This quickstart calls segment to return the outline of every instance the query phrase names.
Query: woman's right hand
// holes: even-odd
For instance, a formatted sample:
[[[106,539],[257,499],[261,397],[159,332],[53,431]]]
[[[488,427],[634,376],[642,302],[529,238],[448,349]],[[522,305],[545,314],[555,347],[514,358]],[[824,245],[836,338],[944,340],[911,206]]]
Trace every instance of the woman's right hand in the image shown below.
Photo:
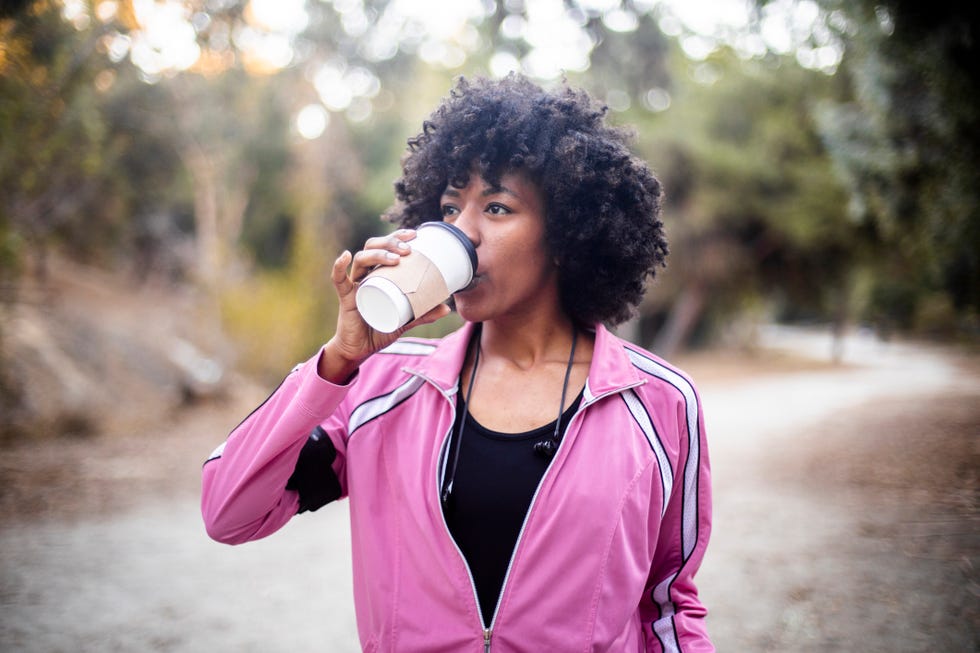
[[[392,333],[382,333],[370,327],[357,311],[355,299],[357,286],[371,270],[380,265],[397,265],[402,257],[411,251],[410,241],[415,238],[415,230],[401,229],[387,236],[370,238],[365,244],[364,249],[353,255],[346,250],[335,260],[332,271],[332,280],[338,295],[339,305],[336,333],[325,346],[319,362],[318,372],[324,379],[337,383],[345,383],[364,360],[393,342],[403,333],[416,326],[433,322],[449,314],[450,310],[445,304],[441,304],[419,318]]]

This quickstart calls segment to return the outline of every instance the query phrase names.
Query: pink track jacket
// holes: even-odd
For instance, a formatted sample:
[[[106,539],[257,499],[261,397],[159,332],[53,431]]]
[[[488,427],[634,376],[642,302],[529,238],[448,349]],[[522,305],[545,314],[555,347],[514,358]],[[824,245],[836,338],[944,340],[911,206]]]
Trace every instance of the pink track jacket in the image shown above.
[[[340,494],[349,498],[353,553],[354,597],[360,641],[364,651],[489,652],[713,652],[704,624],[705,613],[693,581],[708,542],[711,520],[709,465],[700,400],[689,378],[653,355],[597,327],[595,349],[583,399],[537,489],[522,527],[491,623],[483,623],[468,566],[446,527],[439,496],[455,409],[458,381],[472,324],[441,340],[403,339],[367,360],[347,386],[336,386],[317,376],[317,356],[294,369],[277,390],[234,430],[203,467],[202,513],[209,535],[232,545],[264,537],[282,527],[299,509],[299,493],[285,488],[311,431],[330,438],[337,455],[324,474],[337,476]]]

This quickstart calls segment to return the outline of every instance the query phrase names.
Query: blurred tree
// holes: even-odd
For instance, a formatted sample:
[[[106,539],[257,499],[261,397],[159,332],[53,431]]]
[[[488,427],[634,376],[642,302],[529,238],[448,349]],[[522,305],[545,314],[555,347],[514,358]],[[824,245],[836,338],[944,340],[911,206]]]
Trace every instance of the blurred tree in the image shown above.
[[[105,69],[97,75],[101,99],[98,108],[107,127],[103,148],[108,153],[102,173],[106,182],[99,203],[77,216],[76,220],[85,224],[88,234],[98,235],[88,248],[102,252],[101,259],[109,264],[131,268],[138,282],[158,279],[172,282],[186,279],[192,270],[193,231],[192,202],[173,142],[173,133],[159,126],[160,107],[167,106],[171,97],[158,86],[148,86],[140,80],[132,67],[116,65]],[[107,205],[115,207],[111,213],[104,209]]]
[[[98,34],[80,34],[62,19],[54,2],[22,3],[15,15],[0,19],[0,199],[0,275],[10,275],[21,266],[25,254],[32,253],[36,269],[43,274],[45,254],[54,233],[72,222],[83,204],[92,203],[98,195],[105,154],[102,146],[107,127],[98,109],[98,95],[94,82],[101,60],[96,50]]]
[[[237,255],[250,202],[259,205],[253,214],[262,218],[279,215],[282,199],[281,176],[289,159],[289,107],[283,107],[280,87],[269,78],[249,76],[236,69],[212,78],[190,75],[180,75],[159,83],[172,97],[170,119],[164,122],[165,128],[172,136],[173,146],[192,180],[196,243],[196,268],[199,280],[207,287],[217,289],[238,267]]]
[[[781,315],[843,319],[857,264],[874,280],[870,295],[909,324],[920,314],[943,315],[942,302],[929,301],[929,291],[949,291],[951,307],[976,307],[977,278],[975,200],[975,106],[969,99],[972,26],[958,28],[940,15],[912,24],[910,3],[821,1],[822,17],[845,45],[844,74],[830,76],[800,67],[789,54],[775,56],[718,47],[708,59],[693,58],[660,29],[669,6],[640,0],[617,2],[434,2],[424,14],[390,0],[222,0],[62,2],[36,0],[12,9],[18,20],[3,19],[0,172],[0,257],[8,270],[19,261],[26,242],[63,240],[79,251],[97,251],[101,242],[139,242],[140,252],[186,250],[176,268],[193,264],[207,286],[267,269],[294,276],[312,241],[319,249],[355,247],[382,228],[376,218],[392,199],[391,187],[406,141],[458,73],[494,75],[521,68],[549,84],[564,74],[607,102],[614,120],[638,125],[640,150],[665,181],[673,246],[670,268],[645,307],[648,325],[664,328],[659,344],[668,350],[759,297],[777,304]],[[825,150],[832,151],[838,177],[832,176]]]
[[[46,251],[55,244],[75,258],[109,264],[136,261],[141,267],[172,242],[147,248],[162,219],[172,223],[171,215],[181,212],[183,198],[179,191],[179,167],[171,146],[172,132],[155,133],[151,126],[167,98],[138,80],[132,68],[114,63],[103,55],[108,34],[100,22],[67,22],[61,3],[43,0],[25,4],[20,13],[0,21],[0,131],[0,274],[13,276],[27,258],[43,276]]]
[[[669,89],[674,82],[674,73],[670,68],[671,62],[681,55],[677,51],[677,46],[658,28],[656,16],[650,13],[637,15],[634,29],[620,31],[610,30],[599,16],[591,16],[587,23],[587,28],[594,45],[588,70],[577,74],[570,74],[569,78],[587,85],[591,93],[605,101],[615,114],[622,114],[631,119],[639,115],[650,116],[649,102],[644,100],[650,91]]]
[[[686,344],[697,329],[724,322],[753,302],[767,301],[786,317],[790,312],[843,320],[842,308],[853,265],[860,258],[864,240],[856,224],[847,218],[844,190],[834,175],[811,114],[814,102],[829,92],[835,80],[819,72],[804,69],[788,58],[773,56],[763,60],[744,61],[728,48],[721,48],[703,62],[691,61],[676,54],[672,57],[670,91],[656,87],[647,102],[659,102],[663,112],[631,111],[627,116],[642,128],[641,150],[660,175],[666,189],[665,219],[671,234],[672,252],[668,269],[644,308],[658,333],[654,348],[667,354]]]
[[[978,23],[975,7],[943,0],[926,5],[906,0],[853,1],[819,0],[829,23],[836,28],[845,51],[840,74],[849,82],[845,92],[821,105],[817,113],[819,128],[850,195],[850,213],[882,242],[875,268],[870,317],[885,326],[928,328],[944,312],[936,308],[946,299],[945,321],[949,322],[956,314],[975,330],[980,312],[980,171],[980,109],[976,101],[980,83],[978,59]]]

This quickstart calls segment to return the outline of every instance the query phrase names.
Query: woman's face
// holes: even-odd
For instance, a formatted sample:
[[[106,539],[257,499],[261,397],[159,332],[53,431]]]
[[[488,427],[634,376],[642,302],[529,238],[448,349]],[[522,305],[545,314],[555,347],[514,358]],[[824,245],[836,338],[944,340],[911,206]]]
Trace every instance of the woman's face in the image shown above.
[[[535,184],[521,173],[509,173],[502,176],[499,185],[494,187],[474,173],[463,188],[448,186],[442,196],[440,202],[443,219],[461,229],[476,245],[479,263],[474,282],[465,290],[454,295],[457,310],[464,319],[475,322],[489,321],[503,317],[519,317],[548,306],[548,302],[557,302],[557,270],[545,243],[545,207],[543,197]]]

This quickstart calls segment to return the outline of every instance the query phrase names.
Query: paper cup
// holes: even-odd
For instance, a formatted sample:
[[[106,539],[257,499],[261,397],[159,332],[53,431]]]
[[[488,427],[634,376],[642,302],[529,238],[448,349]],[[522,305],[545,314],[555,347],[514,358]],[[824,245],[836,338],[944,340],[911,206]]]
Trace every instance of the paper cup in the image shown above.
[[[359,285],[356,296],[357,308],[366,323],[379,332],[390,333],[424,314],[470,284],[478,264],[475,246],[461,230],[451,224],[442,222],[428,222],[418,226],[416,238],[409,242],[413,250],[393,266],[380,266],[371,272]]]

